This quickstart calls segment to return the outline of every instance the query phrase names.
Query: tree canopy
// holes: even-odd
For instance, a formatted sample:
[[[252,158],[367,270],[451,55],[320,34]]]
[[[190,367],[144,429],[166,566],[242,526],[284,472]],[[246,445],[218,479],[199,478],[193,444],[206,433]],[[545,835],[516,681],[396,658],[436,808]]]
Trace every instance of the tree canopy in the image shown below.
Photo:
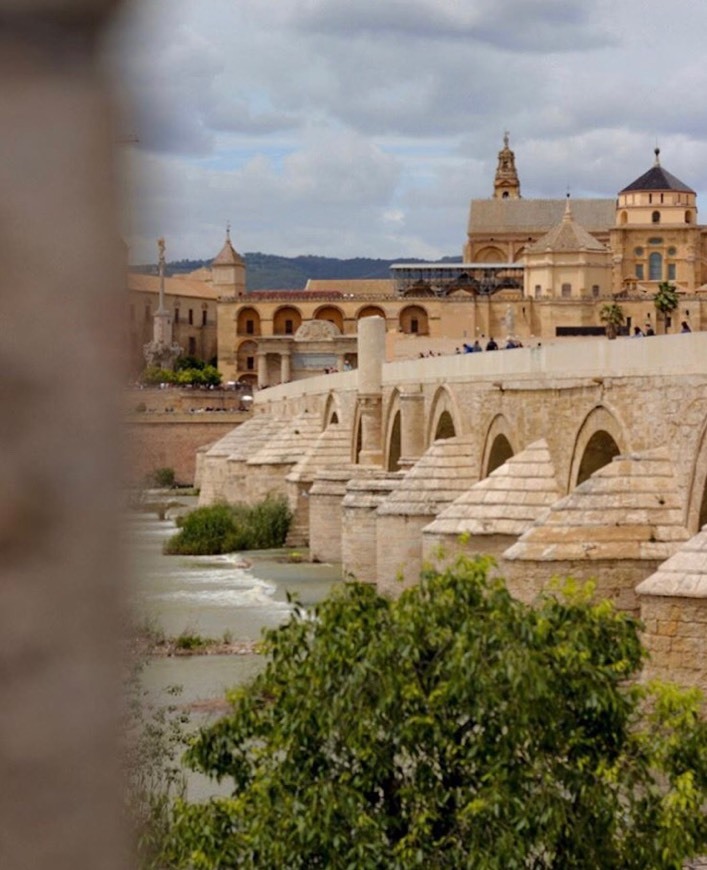
[[[674,285],[668,282],[662,282],[658,285],[658,289],[654,297],[654,303],[657,310],[664,314],[669,314],[677,308],[679,304],[679,297],[676,289]]]
[[[426,571],[420,584],[391,601],[364,584],[347,584],[310,613],[298,608],[288,623],[266,635],[267,666],[249,685],[230,693],[230,714],[202,730],[187,754],[192,766],[232,784],[232,795],[202,804],[177,803],[168,866],[200,868],[483,868],[676,868],[707,845],[707,824],[702,810],[707,792],[707,727],[699,715],[700,695],[667,687],[647,687],[635,681],[644,657],[636,620],[605,603],[591,604],[589,590],[571,585],[528,606],[511,597],[502,580],[489,580],[489,562],[462,560],[445,572]]]

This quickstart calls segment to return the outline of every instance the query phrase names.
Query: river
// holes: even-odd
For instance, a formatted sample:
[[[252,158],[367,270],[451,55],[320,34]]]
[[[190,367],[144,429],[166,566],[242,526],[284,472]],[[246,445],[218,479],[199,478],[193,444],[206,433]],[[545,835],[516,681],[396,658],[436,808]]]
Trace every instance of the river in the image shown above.
[[[288,550],[252,551],[245,553],[206,557],[167,556],[162,553],[163,544],[177,529],[172,515],[161,522],[153,513],[131,513],[128,520],[128,535],[132,557],[132,608],[137,622],[149,621],[170,636],[186,633],[221,639],[225,634],[234,640],[258,640],[264,628],[275,627],[287,619],[292,609],[287,595],[293,596],[305,606],[312,606],[325,597],[341,576],[341,565],[296,563],[287,560]],[[182,687],[177,704],[208,707],[209,702],[222,698],[228,688],[242,683],[254,675],[262,665],[261,656],[250,655],[202,655],[154,658],[144,672],[144,682],[154,703],[174,703],[174,698],[167,694],[167,687],[175,685]],[[190,782],[190,797],[200,797],[218,790],[192,778]],[[194,725],[203,724],[216,714],[192,714]],[[187,509],[195,505],[195,498],[179,498]]]

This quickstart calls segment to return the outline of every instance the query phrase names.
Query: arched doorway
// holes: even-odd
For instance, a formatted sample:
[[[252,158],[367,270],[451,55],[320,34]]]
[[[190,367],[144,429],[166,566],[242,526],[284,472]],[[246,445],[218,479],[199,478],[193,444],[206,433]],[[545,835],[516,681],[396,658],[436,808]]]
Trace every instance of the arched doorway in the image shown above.
[[[371,305],[367,305],[360,310],[357,315],[357,321],[365,317],[379,316],[385,320],[385,313],[383,309],[377,306]]]
[[[260,316],[256,309],[251,307],[247,307],[240,310],[237,316],[237,333],[240,337],[244,335],[251,336],[259,336],[261,333]]]
[[[324,306],[316,311],[313,319],[323,321],[327,321],[335,325],[340,333],[343,334],[344,330],[344,318],[342,313],[336,306]]]
[[[295,307],[285,306],[277,310],[273,318],[273,333],[276,335],[294,335],[302,322],[302,317],[300,313]]]
[[[426,310],[421,306],[414,305],[403,308],[400,313],[399,322],[401,331],[406,334],[416,334],[425,335],[429,334],[428,316]]]
[[[238,348],[237,357],[237,369],[240,374],[248,372],[256,372],[256,362],[257,344],[253,341],[248,340],[241,343]]]

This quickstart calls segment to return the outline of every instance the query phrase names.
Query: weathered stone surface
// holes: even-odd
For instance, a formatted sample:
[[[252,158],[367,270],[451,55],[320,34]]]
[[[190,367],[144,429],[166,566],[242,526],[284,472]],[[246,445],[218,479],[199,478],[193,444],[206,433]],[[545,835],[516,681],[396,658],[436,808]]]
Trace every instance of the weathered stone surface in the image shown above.
[[[677,479],[667,450],[662,449],[619,457],[599,470],[570,494],[558,502],[503,555],[506,562],[521,561],[551,562],[567,560],[608,561],[613,560],[664,560],[674,552],[678,544],[690,537],[684,525]]]
[[[403,473],[386,473],[358,467],[356,475],[348,483],[345,497],[342,502],[342,568],[344,579],[356,579],[362,582],[375,583],[378,575],[377,564],[377,523],[376,512],[379,506],[402,481]]]

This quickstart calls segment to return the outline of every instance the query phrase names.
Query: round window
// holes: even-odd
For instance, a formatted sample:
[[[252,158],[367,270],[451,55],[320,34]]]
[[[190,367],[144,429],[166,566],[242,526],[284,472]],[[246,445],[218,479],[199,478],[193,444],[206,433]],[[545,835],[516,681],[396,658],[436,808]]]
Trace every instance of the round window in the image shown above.
[[[668,256],[674,257],[675,256],[677,252],[675,247],[672,246],[667,249]]]
[[[638,246],[634,250],[634,254],[639,257],[643,255],[644,251],[643,247]]]

